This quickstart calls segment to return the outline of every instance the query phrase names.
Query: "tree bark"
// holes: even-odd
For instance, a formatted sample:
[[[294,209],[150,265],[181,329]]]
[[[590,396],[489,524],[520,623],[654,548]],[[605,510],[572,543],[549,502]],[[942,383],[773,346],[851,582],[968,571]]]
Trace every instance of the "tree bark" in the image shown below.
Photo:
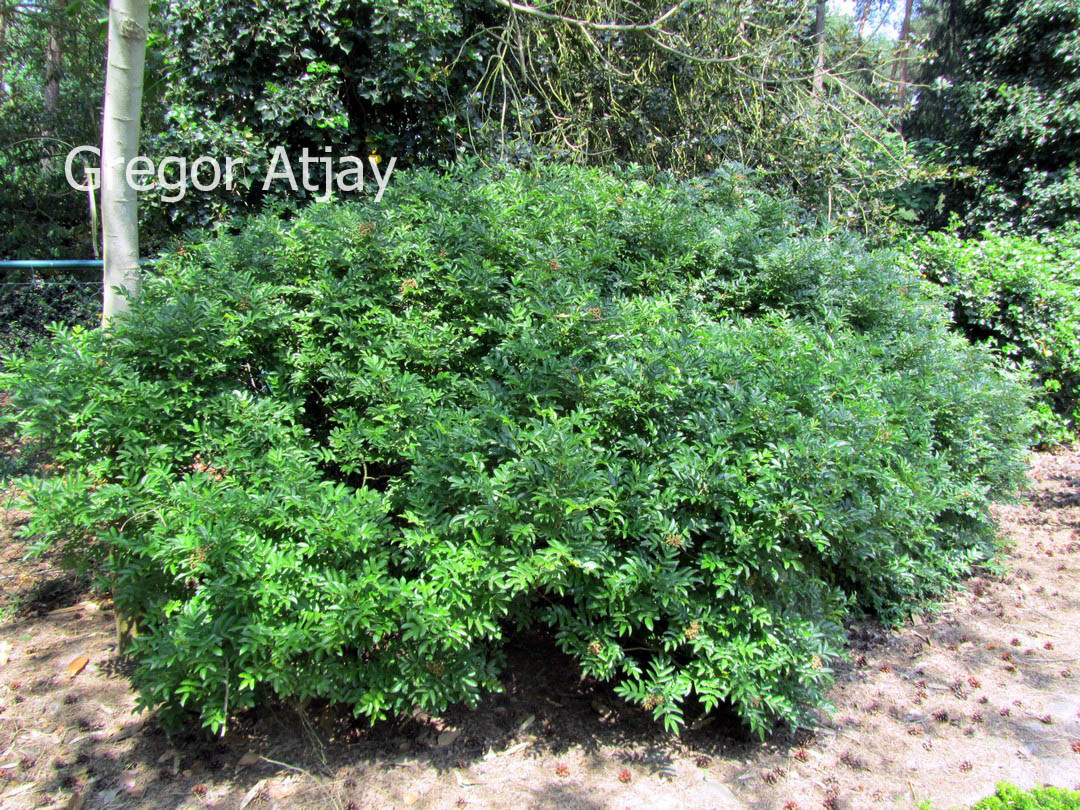
[[[138,154],[144,66],[148,19],[148,0],[111,0],[109,12],[106,79],[102,127],[101,172],[101,208],[104,266],[103,327],[107,327],[114,316],[129,309],[129,298],[137,298],[141,289],[138,224],[137,193],[127,185],[125,173],[127,163]]]
[[[814,40],[816,48],[815,68],[812,83],[814,96],[819,97],[823,94],[824,86],[825,54],[825,36],[827,0],[817,0],[814,33]]]
[[[52,164],[56,145],[51,140],[57,136],[56,126],[59,117],[60,97],[60,86],[63,56],[59,30],[59,15],[64,12],[57,2],[48,12],[50,16],[48,27],[48,42],[45,55],[43,92],[42,153],[40,163],[43,170],[48,170]]]
[[[899,75],[897,93],[900,106],[905,105],[908,80],[908,66],[909,62],[908,51],[908,40],[910,39],[911,21],[913,10],[914,0],[905,0],[904,13],[898,40],[897,51],[897,61],[894,66],[894,79],[898,70]]]
[[[857,27],[857,32],[856,36],[858,43],[862,44],[863,38],[863,32],[870,13],[871,0],[860,0],[856,5]]]
[[[49,28],[49,40],[46,53],[44,95],[43,101],[48,129],[51,125],[59,111],[60,87],[60,81],[62,66],[62,51],[56,26],[54,22]]]

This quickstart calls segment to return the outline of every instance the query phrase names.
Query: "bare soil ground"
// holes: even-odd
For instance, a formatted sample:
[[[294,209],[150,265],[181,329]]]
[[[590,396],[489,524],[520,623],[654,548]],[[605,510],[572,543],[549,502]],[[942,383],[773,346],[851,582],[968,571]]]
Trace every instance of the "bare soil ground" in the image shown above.
[[[1003,778],[1026,787],[1043,782],[1073,788],[1080,778],[1080,451],[1032,456],[1031,486],[1023,505],[995,507],[1008,550],[1004,574],[975,576],[939,609],[894,632],[865,621],[851,626],[851,660],[842,667],[831,695],[836,714],[823,714],[818,729],[779,732],[764,743],[745,737],[737,725],[722,719],[674,738],[661,733],[642,713],[624,706],[603,686],[579,680],[571,663],[542,638],[522,639],[511,648],[504,693],[491,696],[478,708],[369,728],[323,706],[277,707],[240,719],[222,740],[198,735],[169,739],[150,715],[134,713],[134,698],[115,648],[114,620],[105,597],[63,573],[53,560],[23,560],[25,547],[11,535],[26,513],[5,509],[0,537],[0,808],[33,808],[178,810],[182,808],[578,808],[582,810],[637,808],[909,808],[926,798],[942,809],[976,801]]]

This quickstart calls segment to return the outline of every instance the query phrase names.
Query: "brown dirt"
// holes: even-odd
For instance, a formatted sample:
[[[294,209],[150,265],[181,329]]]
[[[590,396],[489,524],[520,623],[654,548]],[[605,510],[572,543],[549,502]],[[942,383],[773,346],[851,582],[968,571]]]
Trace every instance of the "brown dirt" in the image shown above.
[[[975,802],[1003,778],[1026,787],[1045,782],[1071,788],[1080,783],[1080,677],[1080,451],[1032,456],[1030,491],[1023,505],[995,507],[1009,549],[1003,573],[974,576],[936,612],[893,632],[867,621],[851,626],[852,661],[840,669],[831,699],[837,710],[814,731],[782,732],[761,744],[724,719],[672,738],[597,684],[579,681],[570,662],[542,638],[522,639],[510,648],[505,690],[477,708],[368,728],[323,707],[276,708],[242,718],[223,739],[167,738],[151,716],[138,714],[115,647],[114,622],[107,600],[47,560],[26,561],[12,531],[27,515],[6,510],[0,547],[0,808],[113,808],[432,808],[702,808],[871,808],[910,807],[927,798],[940,808]],[[73,677],[67,667],[82,655],[89,660]]]

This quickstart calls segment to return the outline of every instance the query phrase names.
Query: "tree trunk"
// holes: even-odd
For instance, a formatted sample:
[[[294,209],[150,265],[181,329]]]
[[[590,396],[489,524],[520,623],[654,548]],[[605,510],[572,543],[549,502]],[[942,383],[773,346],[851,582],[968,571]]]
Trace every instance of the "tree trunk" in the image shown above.
[[[128,301],[123,292],[134,298],[139,295],[141,287],[139,255],[137,193],[126,183],[125,170],[128,162],[138,154],[143,77],[148,20],[148,0],[110,0],[108,29],[108,50],[102,130],[101,166],[101,207],[104,265],[103,327],[107,327],[112,317],[128,309]]]
[[[60,87],[60,81],[62,66],[62,52],[57,29],[55,23],[49,27],[49,40],[46,53],[45,65],[44,104],[44,111],[46,118],[46,127],[50,129],[59,111]]]
[[[42,149],[43,155],[40,160],[42,170],[48,170],[52,163],[56,144],[51,140],[57,136],[56,126],[59,117],[60,97],[60,84],[62,68],[62,49],[60,41],[58,16],[62,13],[62,8],[54,7],[47,12],[51,15],[48,30],[49,37],[45,57],[45,69],[43,93]]]
[[[862,0],[856,3],[857,31],[856,37],[859,44],[863,42],[863,34],[864,28],[869,16],[871,4],[871,0]]]
[[[911,21],[913,10],[914,0],[905,0],[904,15],[898,39],[897,54],[897,61],[894,65],[893,75],[895,79],[898,71],[898,101],[901,106],[905,105],[908,74],[909,59],[908,54],[908,40],[910,39]]]
[[[814,40],[816,47],[815,69],[812,82],[814,96],[819,97],[823,94],[824,84],[825,54],[825,35],[827,0],[817,0],[814,33]]]

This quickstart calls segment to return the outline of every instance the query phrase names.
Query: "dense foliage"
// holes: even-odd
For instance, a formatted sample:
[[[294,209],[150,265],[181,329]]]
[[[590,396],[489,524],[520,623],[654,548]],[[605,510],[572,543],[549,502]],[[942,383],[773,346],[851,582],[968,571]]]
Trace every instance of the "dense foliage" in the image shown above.
[[[265,697],[327,697],[370,717],[467,701],[497,686],[503,638],[526,625],[546,626],[581,667],[674,728],[692,700],[709,709],[725,701],[758,733],[778,719],[796,722],[820,701],[844,642],[841,620],[856,605],[893,620],[994,551],[987,499],[1007,496],[1021,476],[1026,417],[1023,388],[951,330],[935,288],[849,237],[825,238],[791,204],[743,189],[738,176],[718,174],[692,185],[589,170],[477,171],[467,165],[447,174],[403,174],[381,202],[314,206],[290,223],[265,215],[168,258],[132,310],[108,332],[60,329],[52,346],[15,360],[0,385],[11,390],[23,433],[55,453],[59,474],[27,485],[36,507],[28,533],[102,565],[120,609],[137,620],[134,678],[145,705],[195,708],[211,729]]]
[[[600,0],[509,5],[508,0],[324,0],[303,4],[282,0],[255,4],[226,0],[174,0],[154,5],[148,42],[141,152],[156,158],[210,156],[244,161],[235,188],[168,201],[158,193],[142,194],[141,236],[144,247],[155,250],[172,236],[283,200],[300,203],[312,195],[278,184],[264,191],[263,180],[274,147],[283,146],[295,159],[306,146],[317,154],[394,156],[399,166],[433,165],[468,153],[490,162],[526,163],[541,157],[593,165],[640,163],[692,177],[731,160],[756,171],[772,186],[821,208],[827,218],[880,230],[889,211],[882,193],[909,178],[915,163],[897,129],[897,44],[879,33],[873,17],[887,15],[889,4],[862,4],[857,22],[834,13],[815,20],[816,5],[767,0],[670,4]],[[8,180],[0,195],[0,256],[90,258],[95,237],[86,194],[66,187],[61,158],[72,145],[99,143],[104,57],[103,2],[0,1],[0,163]]]
[[[1080,228],[1073,226],[1039,238],[986,232],[979,239],[965,239],[953,231],[932,233],[911,245],[907,256],[914,269],[945,288],[951,297],[955,323],[973,342],[987,342],[1014,362],[1028,364],[1034,371],[1043,395],[1040,409],[1039,437],[1043,442],[1071,441],[1080,422]]]
[[[935,54],[921,76],[926,84],[905,132],[909,137],[926,139],[928,157],[945,171],[941,177],[927,184],[929,223],[936,226],[947,222],[950,214],[960,214],[973,234],[989,223],[1008,223],[1030,231],[1057,226],[1080,216],[1080,36],[1080,5],[1073,0],[927,0],[927,12],[940,18],[929,43]]]

